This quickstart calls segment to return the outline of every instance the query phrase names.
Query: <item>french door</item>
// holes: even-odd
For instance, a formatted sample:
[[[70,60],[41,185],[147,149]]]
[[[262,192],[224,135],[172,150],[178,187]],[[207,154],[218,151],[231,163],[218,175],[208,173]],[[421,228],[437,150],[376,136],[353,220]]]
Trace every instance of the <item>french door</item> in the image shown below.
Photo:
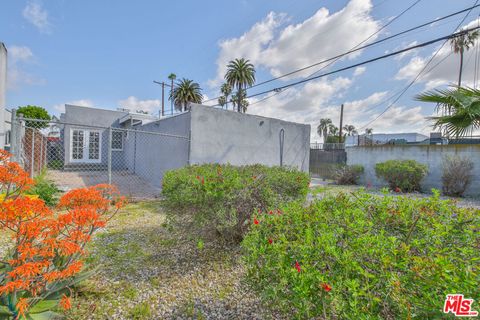
[[[85,163],[101,163],[101,132],[97,130],[75,129],[71,129],[70,159],[72,162]]]

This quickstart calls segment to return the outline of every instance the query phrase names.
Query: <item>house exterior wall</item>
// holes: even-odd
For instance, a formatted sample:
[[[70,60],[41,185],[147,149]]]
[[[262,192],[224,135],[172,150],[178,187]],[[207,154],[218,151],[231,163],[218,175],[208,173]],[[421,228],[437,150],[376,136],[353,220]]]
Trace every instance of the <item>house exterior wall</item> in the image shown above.
[[[429,170],[428,174],[423,181],[422,186],[423,190],[428,191],[433,188],[441,190],[442,186],[441,178],[443,173],[442,166],[442,161],[445,156],[458,156],[470,158],[474,163],[474,167],[473,174],[474,178],[466,194],[472,196],[480,196],[480,166],[476,160],[480,158],[480,145],[383,145],[381,146],[370,146],[347,148],[347,165],[353,165],[358,164],[364,166],[365,171],[359,183],[364,184],[370,183],[375,186],[385,186],[386,183],[377,178],[375,174],[375,164],[389,160],[414,160],[427,165]]]
[[[160,187],[164,172],[173,169],[185,166],[188,162],[189,143],[188,139],[157,134],[156,133],[168,134],[185,137],[189,137],[190,127],[190,113],[185,113],[173,117],[167,118],[136,127],[138,132],[133,131],[129,131],[124,144],[124,152],[125,162],[129,171],[145,179],[155,186]]]
[[[62,116],[62,122],[68,123],[64,126],[62,135],[65,151],[65,165],[75,165],[84,166],[85,164],[73,162],[70,161],[71,156],[70,143],[72,129],[90,129],[100,131],[101,137],[101,163],[99,164],[106,166],[108,162],[108,153],[109,133],[107,127],[119,127],[118,119],[128,114],[125,112],[99,109],[79,106],[65,105],[66,111]],[[112,169],[121,169],[125,167],[124,158],[122,151],[112,151]]]
[[[7,73],[7,51],[5,45],[0,41],[0,149],[4,149],[5,143],[5,120],[11,121],[9,119],[5,119],[6,97]]]
[[[191,114],[191,134],[190,163],[194,164],[209,163],[229,163],[234,165],[261,164],[272,166],[280,166],[280,131],[284,129],[283,160],[283,165],[294,167],[305,172],[309,172],[310,132],[310,125],[306,125],[252,115],[239,113],[197,105],[192,105]]]

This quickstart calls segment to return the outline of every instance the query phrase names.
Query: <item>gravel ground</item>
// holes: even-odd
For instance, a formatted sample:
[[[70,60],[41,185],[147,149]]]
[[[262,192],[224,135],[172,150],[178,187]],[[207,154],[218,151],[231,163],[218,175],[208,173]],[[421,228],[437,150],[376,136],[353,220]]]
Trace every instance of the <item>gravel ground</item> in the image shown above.
[[[183,228],[173,227],[167,221],[158,202],[141,202],[127,206],[102,233],[98,234],[91,248],[90,264],[102,266],[98,274],[81,286],[72,309],[67,315],[69,319],[280,319],[280,317],[263,307],[258,297],[250,291],[242,282],[244,270],[240,261],[239,247],[207,239],[193,230],[187,229],[188,221],[182,222]]]
[[[312,192],[308,196],[308,200],[311,201],[316,198],[322,198],[328,194],[335,194],[340,192],[344,192],[348,193],[353,192],[363,187],[361,186],[348,186],[331,184],[323,183],[318,183],[312,186]],[[457,206],[462,207],[469,208],[480,209],[480,198],[459,198],[442,196],[439,198],[446,200],[450,200],[456,203]],[[431,194],[421,193],[416,192],[414,193],[399,193],[391,192],[387,195],[392,196],[404,196],[412,198],[422,198],[431,196]],[[366,191],[372,194],[383,196],[384,195],[380,189],[370,188],[372,189],[366,189]]]

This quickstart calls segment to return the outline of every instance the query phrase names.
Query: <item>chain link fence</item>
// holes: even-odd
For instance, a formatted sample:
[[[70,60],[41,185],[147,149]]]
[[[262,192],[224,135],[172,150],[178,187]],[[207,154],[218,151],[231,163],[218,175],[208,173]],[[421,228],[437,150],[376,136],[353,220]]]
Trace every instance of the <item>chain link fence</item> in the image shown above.
[[[44,175],[46,179],[53,181],[60,189],[65,191],[71,189],[105,183],[116,185],[122,194],[135,198],[153,198],[159,196],[162,178],[165,171],[188,164],[189,137],[157,132],[150,125],[148,130],[142,130],[142,126],[130,128],[89,126],[82,124],[68,123],[60,121],[49,121],[34,119],[28,119],[12,114],[10,148],[14,161],[18,162],[33,177]]]

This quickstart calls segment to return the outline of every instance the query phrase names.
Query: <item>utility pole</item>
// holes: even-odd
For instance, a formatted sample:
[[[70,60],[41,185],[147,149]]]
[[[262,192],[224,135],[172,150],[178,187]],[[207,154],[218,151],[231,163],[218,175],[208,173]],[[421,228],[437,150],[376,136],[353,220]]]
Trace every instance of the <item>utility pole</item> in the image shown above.
[[[343,132],[342,127],[343,129],[343,116],[344,104],[342,104],[341,107],[340,119],[339,136],[339,143],[342,143]]]
[[[161,116],[164,116],[164,99],[165,95],[164,90],[165,92],[165,86],[170,87],[170,85],[162,81],[163,82],[156,81],[154,80],[153,82],[162,86],[162,95],[161,112]]]
[[[164,94],[165,84],[166,83],[162,82],[162,99],[161,114],[163,118],[164,115]]]

